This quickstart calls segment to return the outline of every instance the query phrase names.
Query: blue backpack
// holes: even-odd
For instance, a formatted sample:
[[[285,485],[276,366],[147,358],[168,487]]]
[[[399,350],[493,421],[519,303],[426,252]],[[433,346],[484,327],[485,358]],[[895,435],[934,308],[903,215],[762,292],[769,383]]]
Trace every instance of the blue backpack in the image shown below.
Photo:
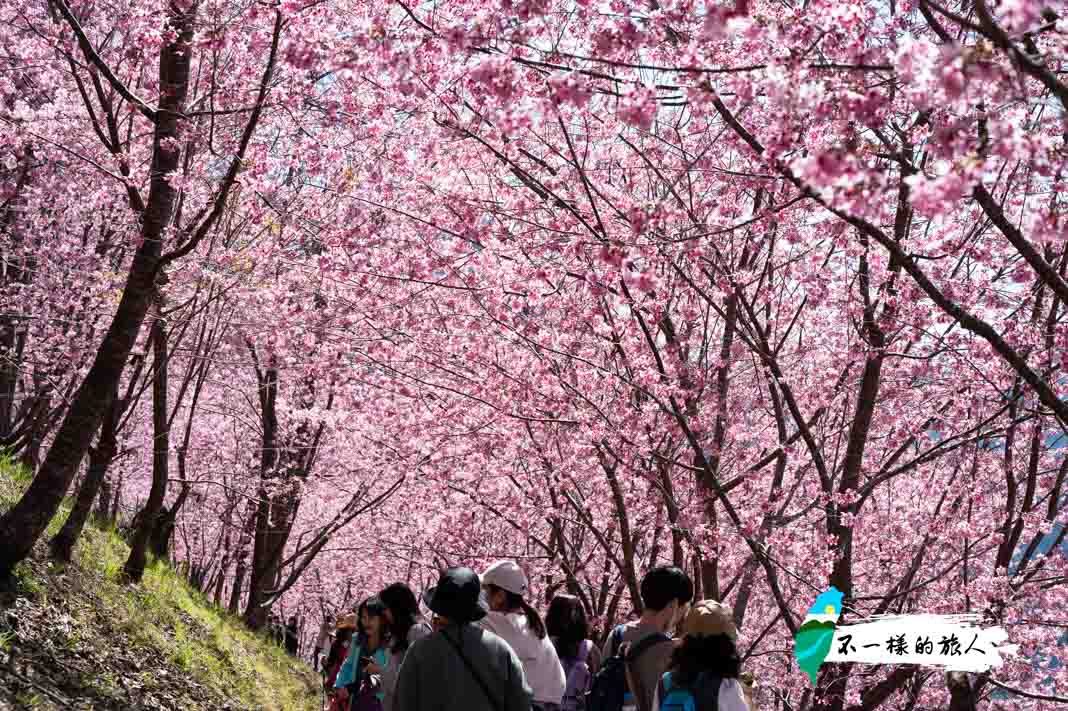
[[[658,685],[659,711],[718,711],[718,698],[721,678],[704,673],[700,674],[692,685],[684,686],[673,684],[672,673],[668,672],[663,675]]]
[[[626,664],[632,663],[648,649],[658,644],[672,640],[665,634],[652,634],[642,638],[628,649],[621,648],[625,626],[621,624],[611,633],[613,656],[603,661],[591,684],[590,690],[586,695],[585,711],[621,711],[628,694]]]

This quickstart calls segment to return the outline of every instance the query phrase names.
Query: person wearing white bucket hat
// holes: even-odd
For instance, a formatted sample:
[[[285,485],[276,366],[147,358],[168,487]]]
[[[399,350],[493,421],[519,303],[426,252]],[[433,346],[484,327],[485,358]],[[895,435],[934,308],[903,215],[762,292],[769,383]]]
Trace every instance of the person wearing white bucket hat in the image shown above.
[[[504,639],[512,647],[522,664],[526,680],[533,692],[533,710],[552,711],[558,709],[565,691],[566,681],[558,655],[539,613],[524,600],[529,587],[526,575],[514,561],[503,560],[493,563],[482,575],[482,587],[490,611],[478,624]]]

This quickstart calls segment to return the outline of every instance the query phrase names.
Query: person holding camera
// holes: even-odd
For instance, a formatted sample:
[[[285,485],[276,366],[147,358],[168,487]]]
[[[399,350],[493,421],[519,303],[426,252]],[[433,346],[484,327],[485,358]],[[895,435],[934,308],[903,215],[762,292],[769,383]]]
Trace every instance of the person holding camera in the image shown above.
[[[385,615],[385,606],[378,597],[372,597],[361,604],[358,619],[358,634],[354,639],[348,656],[335,681],[336,697],[340,703],[339,708],[344,711],[382,711],[383,693],[381,675],[388,662],[387,637],[388,622]]]
[[[329,698],[328,711],[343,711],[342,703],[335,688],[336,679],[353,644],[358,625],[358,615],[354,613],[343,615],[337,620],[336,631],[331,647],[324,662],[324,688]],[[346,696],[345,706],[349,702]]]

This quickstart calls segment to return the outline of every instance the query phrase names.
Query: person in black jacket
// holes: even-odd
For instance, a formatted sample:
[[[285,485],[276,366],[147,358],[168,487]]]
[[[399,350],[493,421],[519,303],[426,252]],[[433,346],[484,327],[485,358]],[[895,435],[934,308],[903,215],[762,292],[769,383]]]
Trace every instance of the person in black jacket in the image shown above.
[[[425,593],[424,600],[434,615],[435,633],[415,642],[408,651],[399,671],[394,711],[531,711],[532,691],[525,681],[522,665],[512,648],[498,636],[473,624],[487,615],[487,608],[479,599],[481,587],[478,576],[469,568],[452,568],[443,573],[438,584]]]
[[[293,656],[297,656],[299,647],[298,628],[298,621],[296,616],[292,616],[289,620],[284,632],[285,646],[288,653]]]

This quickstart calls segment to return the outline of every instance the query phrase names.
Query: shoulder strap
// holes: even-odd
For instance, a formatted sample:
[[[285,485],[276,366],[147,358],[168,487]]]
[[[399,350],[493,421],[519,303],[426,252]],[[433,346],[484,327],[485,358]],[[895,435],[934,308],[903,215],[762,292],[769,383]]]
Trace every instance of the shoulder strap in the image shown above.
[[[627,661],[633,663],[647,650],[659,644],[672,641],[670,637],[662,633],[655,633],[644,637],[632,645],[627,653]]]
[[[358,690],[365,675],[364,671],[359,663],[363,650],[361,645],[354,639],[350,645],[349,658],[351,658],[351,665],[353,670],[352,681],[348,684],[348,688],[353,691]]]
[[[632,665],[636,663],[640,656],[649,649],[661,643],[670,642],[671,638],[662,633],[655,633],[642,638],[628,648],[624,657],[624,665],[627,677],[628,687],[638,701],[639,708],[644,710],[646,706],[647,692],[639,677],[632,672]]]
[[[502,711],[502,707],[485,682],[464,653],[460,644],[455,640],[443,629],[442,634],[455,650],[478,685],[482,690],[489,701],[491,706],[498,711]]]
[[[643,695],[632,671],[630,662],[624,657],[623,664],[626,682],[626,687],[635,698],[635,699],[639,699],[643,698]],[[641,705],[641,701],[639,701],[639,708]]]
[[[625,624],[621,624],[614,629],[611,637],[612,641],[611,650],[613,656],[619,653],[619,649],[622,642],[625,631]]]
[[[663,709],[668,692],[667,688],[665,686],[665,680],[663,676],[657,682],[656,690],[654,697],[654,704],[656,704],[658,708]]]
[[[668,694],[672,687],[670,671],[661,676],[657,684],[657,697],[661,705],[663,705]]]

